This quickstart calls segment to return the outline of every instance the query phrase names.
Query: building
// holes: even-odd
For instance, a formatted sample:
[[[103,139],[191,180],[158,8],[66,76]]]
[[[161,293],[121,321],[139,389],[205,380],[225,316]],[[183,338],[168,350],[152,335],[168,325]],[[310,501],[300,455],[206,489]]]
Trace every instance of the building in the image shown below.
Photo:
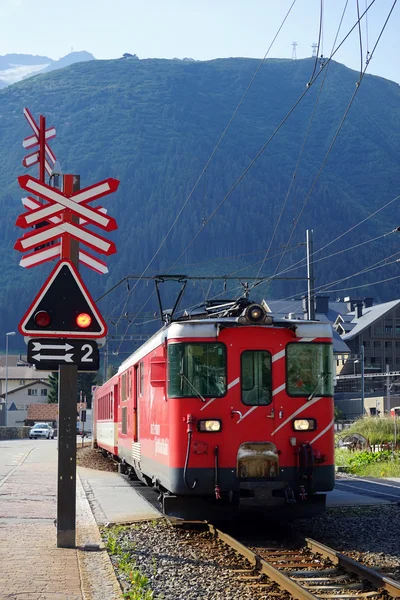
[[[50,424],[53,428],[57,429],[58,413],[58,404],[48,404],[37,403],[35,404],[30,404],[27,411],[27,417],[25,421],[25,425],[29,426],[33,426],[36,422],[45,422]]]
[[[28,407],[30,404],[47,402],[47,398],[50,387],[46,373],[37,370],[32,366],[28,365],[17,357],[9,356],[8,360],[7,377],[4,361],[0,361],[0,425],[15,426],[23,426],[27,416]],[[7,378],[7,406],[5,408],[6,385]]]
[[[366,370],[384,373],[387,369],[392,372],[400,370],[400,300],[374,305],[372,297],[361,300],[346,298],[349,311],[337,317],[333,325],[343,340],[348,346],[352,354],[360,357],[361,351],[361,346],[364,346],[364,365]],[[351,373],[351,366],[349,363],[343,371],[343,375]]]
[[[398,399],[400,391],[400,299],[375,305],[372,297],[358,298],[347,297],[333,301],[329,301],[329,296],[317,295],[315,299],[316,320],[331,322],[334,331],[333,336],[334,357],[336,362],[337,384],[335,390],[335,402],[350,419],[365,414],[384,414],[384,410],[399,404]],[[306,297],[283,301],[264,301],[265,308],[277,316],[304,319],[307,315],[307,306]],[[361,350],[362,346],[364,351],[364,405],[361,398]]]

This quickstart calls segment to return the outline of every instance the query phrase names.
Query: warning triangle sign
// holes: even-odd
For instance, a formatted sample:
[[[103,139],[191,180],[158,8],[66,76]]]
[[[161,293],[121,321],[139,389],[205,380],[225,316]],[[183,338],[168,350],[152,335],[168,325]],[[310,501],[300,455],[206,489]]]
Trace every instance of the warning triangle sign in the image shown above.
[[[63,260],[58,263],[37,295],[22,319],[18,328],[20,333],[26,336],[75,338],[90,339],[104,337],[107,333],[107,326],[89,293],[74,264],[68,260]]]

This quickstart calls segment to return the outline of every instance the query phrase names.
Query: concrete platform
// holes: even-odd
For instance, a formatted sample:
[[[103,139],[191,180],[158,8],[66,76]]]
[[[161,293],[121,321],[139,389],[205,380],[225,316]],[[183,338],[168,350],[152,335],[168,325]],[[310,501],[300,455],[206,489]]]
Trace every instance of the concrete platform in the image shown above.
[[[158,518],[162,517],[161,513],[148,502],[135,488],[135,481],[132,485],[126,481],[124,477],[117,473],[112,472],[98,471],[82,467],[78,467],[78,473],[94,516],[98,525],[103,525],[107,523],[128,523]],[[137,482],[136,487],[147,489],[143,485]]]
[[[386,504],[391,503],[387,500],[384,500],[379,498],[375,498],[371,496],[361,495],[356,493],[338,490],[336,489],[331,492],[327,493],[327,499],[326,504],[327,508],[339,507],[343,507],[373,505]]]

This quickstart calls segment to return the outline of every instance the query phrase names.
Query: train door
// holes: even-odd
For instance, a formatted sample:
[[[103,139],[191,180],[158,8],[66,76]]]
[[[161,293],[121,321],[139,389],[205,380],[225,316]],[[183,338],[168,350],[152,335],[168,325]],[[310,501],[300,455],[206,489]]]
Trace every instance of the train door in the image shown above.
[[[271,352],[264,349],[258,348],[256,349],[242,349],[240,356],[240,376],[242,415],[238,422],[248,423],[244,433],[247,434],[247,440],[242,442],[238,450],[237,459],[237,473],[244,483],[248,479],[259,479],[263,480],[276,477],[279,471],[278,454],[273,439],[273,432],[275,427],[276,411],[276,383],[272,376],[272,370],[273,356]]]
[[[140,436],[140,398],[142,394],[143,378],[143,361],[139,365],[135,365],[132,375],[133,379],[132,383],[133,395],[133,427],[132,450],[132,458],[137,468],[140,468],[141,453]]]
[[[138,443],[139,435],[139,366],[135,365],[132,376],[133,376],[133,437],[133,441]]]
[[[241,400],[243,407],[243,414],[249,414],[257,409],[261,409],[265,416],[273,420],[275,417],[275,391],[272,376],[272,356],[269,351],[262,349],[245,349],[241,352],[240,363]]]

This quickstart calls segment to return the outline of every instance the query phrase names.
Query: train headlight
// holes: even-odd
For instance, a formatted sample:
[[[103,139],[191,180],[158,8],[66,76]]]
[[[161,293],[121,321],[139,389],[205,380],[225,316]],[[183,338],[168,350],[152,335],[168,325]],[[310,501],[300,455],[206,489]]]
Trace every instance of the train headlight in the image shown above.
[[[312,431],[316,429],[317,425],[317,424],[315,419],[297,419],[293,421],[293,429],[296,431]]]
[[[220,431],[222,427],[222,423],[220,420],[214,419],[212,420],[199,420],[197,423],[197,427],[198,431],[203,432],[218,432]]]

